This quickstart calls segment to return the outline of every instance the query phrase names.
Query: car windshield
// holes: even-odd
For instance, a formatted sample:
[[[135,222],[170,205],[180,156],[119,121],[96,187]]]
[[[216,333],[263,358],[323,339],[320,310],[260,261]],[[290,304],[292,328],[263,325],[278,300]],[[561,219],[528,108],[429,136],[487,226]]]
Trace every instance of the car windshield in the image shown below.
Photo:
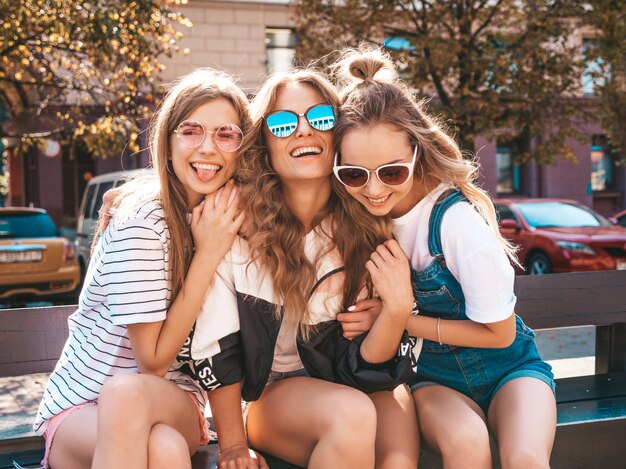
[[[549,227],[578,227],[589,226],[593,227],[610,225],[610,223],[599,215],[589,210],[579,206],[567,203],[555,201],[549,202],[519,203],[514,205],[522,214],[529,225],[536,228]]]
[[[49,237],[57,237],[57,228],[47,213],[25,213],[23,214],[6,214],[0,215],[0,239],[13,238],[26,238]]]

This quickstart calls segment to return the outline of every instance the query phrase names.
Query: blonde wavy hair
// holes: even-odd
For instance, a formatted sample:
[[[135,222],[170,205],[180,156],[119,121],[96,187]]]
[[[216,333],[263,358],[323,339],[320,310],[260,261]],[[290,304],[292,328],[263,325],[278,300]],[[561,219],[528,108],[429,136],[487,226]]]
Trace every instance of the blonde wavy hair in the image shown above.
[[[250,134],[251,120],[249,115],[247,97],[228,74],[203,67],[174,82],[152,118],[148,132],[148,137],[151,165],[154,169],[154,174],[143,175],[125,184],[112,205],[119,206],[118,213],[126,213],[151,201],[158,200],[162,206],[165,213],[165,218],[170,234],[169,254],[170,282],[173,300],[181,288],[193,255],[193,240],[187,216],[189,212],[187,194],[184,186],[175,174],[171,158],[171,140],[178,125],[199,106],[216,99],[225,98],[232,104],[239,118],[239,126],[245,135]],[[247,148],[246,138],[238,154],[243,155]]]
[[[265,273],[271,273],[275,295],[282,299],[283,305],[276,308],[275,315],[284,319],[289,324],[298,326],[304,338],[308,338],[311,329],[308,305],[309,295],[316,281],[316,266],[307,258],[304,249],[305,228],[287,206],[283,192],[280,178],[273,168],[263,129],[264,121],[263,116],[273,110],[279,94],[287,84],[294,83],[309,86],[319,92],[326,102],[337,108],[339,100],[335,87],[320,73],[311,69],[277,73],[269,77],[257,94],[250,107],[253,124],[249,137],[252,141],[251,149],[239,162],[238,178],[241,183],[241,200],[248,217],[247,236],[252,262],[258,262]],[[344,309],[353,304],[366,283],[371,295],[371,283],[366,274],[365,263],[378,244],[391,237],[391,229],[387,222],[372,216],[358,204],[344,204],[336,192],[332,192],[326,206],[314,219],[313,226],[322,230],[320,224],[324,219],[330,221],[328,237],[333,241],[318,257],[318,259],[337,247],[345,268],[345,278],[342,298]]]
[[[369,128],[379,124],[387,124],[407,133],[411,144],[417,146],[419,155],[414,172],[415,183],[424,184],[434,187],[443,182],[458,188],[485,220],[510,259],[514,264],[519,265],[516,255],[516,248],[500,235],[494,204],[488,194],[474,183],[479,169],[476,162],[464,158],[459,147],[438,120],[423,111],[423,102],[418,102],[408,88],[398,79],[395,66],[389,56],[380,50],[364,47],[357,50],[346,50],[333,66],[333,75],[340,86],[341,108],[335,128],[335,148],[339,149],[344,136],[354,128]]]

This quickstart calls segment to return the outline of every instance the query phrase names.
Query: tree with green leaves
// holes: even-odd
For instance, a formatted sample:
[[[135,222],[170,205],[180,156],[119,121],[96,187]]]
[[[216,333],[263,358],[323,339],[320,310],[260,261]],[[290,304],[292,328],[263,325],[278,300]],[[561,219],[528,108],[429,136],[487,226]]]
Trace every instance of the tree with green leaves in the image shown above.
[[[598,115],[603,126],[606,131],[611,151],[621,161],[626,162],[626,6],[623,0],[593,0],[588,2],[584,22],[593,28],[592,38],[590,42],[591,46],[585,52],[585,58],[588,64],[594,64],[587,69],[594,85],[594,93],[598,98]]]
[[[572,40],[582,6],[576,1],[541,0],[299,0],[298,27],[304,59],[314,58],[333,50],[366,42],[386,47],[399,64],[402,77],[422,97],[431,98],[430,105],[448,121],[463,149],[474,154],[476,137],[481,135],[509,141],[528,142],[534,137],[532,149],[526,144],[524,156],[548,163],[558,154],[574,157],[566,142],[568,137],[583,138],[575,126],[585,115],[584,108],[575,97],[581,94],[581,75],[584,65],[579,44]]]
[[[163,68],[158,58],[163,54],[169,56],[178,50],[177,42],[181,37],[174,25],[189,23],[182,15],[171,10],[166,1],[136,0],[129,1],[65,0],[0,0],[0,107],[9,116],[0,126],[0,137],[17,137],[28,143],[46,138],[81,138],[95,156],[119,153],[130,139],[132,148],[138,132],[138,119],[144,116],[158,89],[159,75]]]

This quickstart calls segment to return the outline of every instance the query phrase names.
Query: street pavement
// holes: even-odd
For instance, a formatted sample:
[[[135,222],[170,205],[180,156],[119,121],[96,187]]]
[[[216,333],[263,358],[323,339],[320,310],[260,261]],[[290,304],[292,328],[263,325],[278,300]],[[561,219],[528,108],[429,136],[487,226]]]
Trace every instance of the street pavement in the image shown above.
[[[591,375],[595,373],[595,326],[590,326],[554,329],[548,329],[536,331],[536,343],[541,355],[553,368],[553,372],[556,378],[562,378],[574,376]]]

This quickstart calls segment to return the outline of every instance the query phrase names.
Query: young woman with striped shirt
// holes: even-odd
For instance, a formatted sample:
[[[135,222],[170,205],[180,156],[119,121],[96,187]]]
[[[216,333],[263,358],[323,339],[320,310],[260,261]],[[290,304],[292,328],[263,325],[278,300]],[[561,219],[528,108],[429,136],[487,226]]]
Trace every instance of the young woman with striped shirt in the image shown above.
[[[176,359],[196,319],[217,265],[228,251],[245,216],[238,209],[238,193],[230,179],[250,125],[246,97],[227,75],[209,70],[198,70],[179,81],[167,94],[150,128],[150,151],[155,173],[127,184],[121,192],[117,211],[95,247],[77,310],[69,319],[70,336],[47,385],[33,429],[46,438],[46,454],[43,465],[55,469],[82,468],[191,468],[190,455],[209,437],[203,413],[206,395],[200,385],[178,370]],[[243,458],[253,467],[265,467],[265,463],[236,444],[245,439],[240,414],[231,416],[229,410],[238,409],[240,376],[233,376],[214,385],[215,390],[209,393],[218,432],[221,426],[229,426],[229,433],[220,442],[223,460]]]

